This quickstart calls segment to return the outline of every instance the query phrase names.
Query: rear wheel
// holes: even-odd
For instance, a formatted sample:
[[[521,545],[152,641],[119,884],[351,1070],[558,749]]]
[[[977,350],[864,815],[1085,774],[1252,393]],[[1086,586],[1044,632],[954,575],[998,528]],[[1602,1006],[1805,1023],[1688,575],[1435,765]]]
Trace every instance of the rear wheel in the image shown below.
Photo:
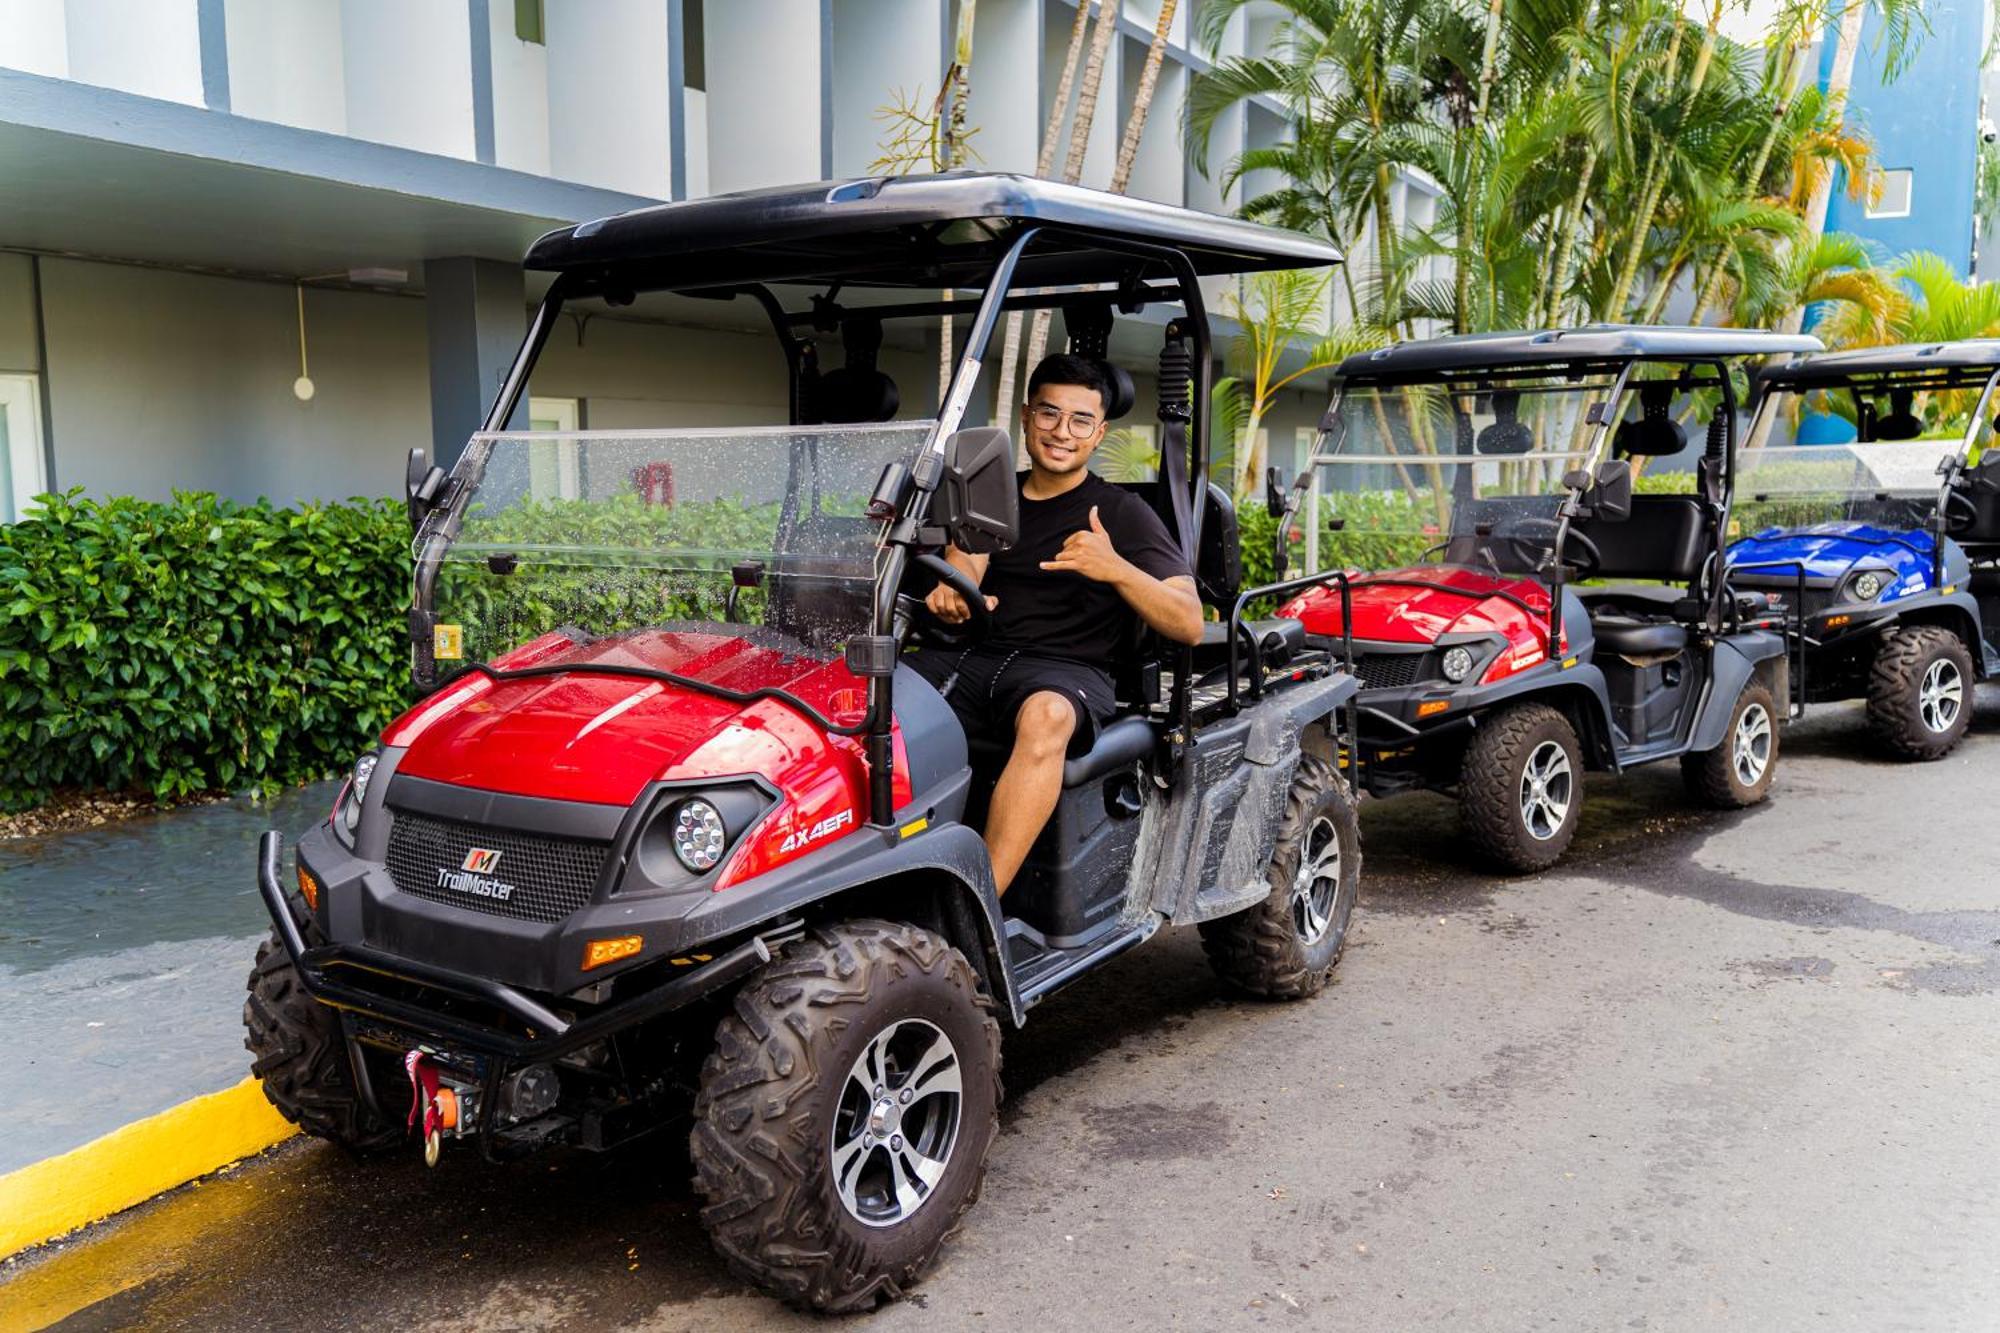
[[[702,1069],[690,1147],[705,1228],[734,1270],[796,1306],[850,1312],[902,1294],[927,1268],[978,1193],[997,1124],[1000,1048],[993,1007],[963,955],[932,933],[903,923],[857,921],[821,928],[788,946],[739,992]]]
[[[1900,628],[1884,640],[1869,675],[1868,716],[1870,727],[1878,742],[1897,758],[1921,761],[1941,758],[1961,742],[1971,722],[1970,695],[1975,676],[1972,659],[1960,637],[1939,625]]]
[[[1573,838],[1581,814],[1583,762],[1574,729],[1564,714],[1544,704],[1524,703],[1494,713],[1477,730],[1463,757],[1459,789],[1461,819],[1470,842],[1487,860],[1507,871],[1530,872],[1547,868],[1561,858]]]
[[[1718,809],[1737,809],[1761,802],[1768,794],[1780,750],[1773,693],[1765,683],[1753,680],[1738,697],[1722,744],[1708,750],[1684,755],[1681,761],[1684,783],[1693,798]]]
[[[274,935],[260,945],[247,984],[249,994],[244,1007],[245,1045],[253,1057],[252,1070],[274,1108],[304,1132],[361,1153],[388,1150],[404,1140],[404,1128],[382,1117],[356,1085],[344,1035],[335,1011],[313,999],[305,990],[286,951]],[[309,947],[324,942],[309,916],[299,922]]]
[[[1357,816],[1347,787],[1331,764],[1317,755],[1302,756],[1267,874],[1271,894],[1251,908],[1198,926],[1211,965],[1225,981],[1251,994],[1271,999],[1294,999],[1314,995],[1326,985],[1343,952],[1358,887],[1361,857]]]

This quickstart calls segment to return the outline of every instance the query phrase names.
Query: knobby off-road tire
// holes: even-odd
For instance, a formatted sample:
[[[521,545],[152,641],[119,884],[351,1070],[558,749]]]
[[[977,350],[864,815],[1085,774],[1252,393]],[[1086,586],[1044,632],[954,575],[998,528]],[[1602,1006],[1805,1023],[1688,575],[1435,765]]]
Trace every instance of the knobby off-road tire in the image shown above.
[[[1878,744],[1896,758],[1925,762],[1943,757],[1962,741],[1970,724],[1974,670],[1972,659],[1960,637],[1941,626],[1914,626],[1898,629],[1885,638],[1870,670],[1867,709],[1870,730]]]
[[[702,1069],[690,1145],[703,1224],[732,1269],[794,1305],[815,1310],[851,1312],[902,1295],[927,1268],[979,1192],[998,1119],[1000,1034],[993,1007],[964,956],[933,933],[906,924],[865,920],[823,927],[788,945],[739,991]]]
[[[245,1047],[253,1056],[252,1073],[259,1079],[265,1096],[282,1116],[308,1134],[362,1154],[385,1151],[404,1140],[404,1127],[382,1118],[357,1088],[336,1011],[315,1001],[304,988],[276,933],[260,945],[247,983],[248,997],[244,1005]],[[310,947],[323,942],[315,922],[292,908]]]
[[[1299,762],[1267,875],[1272,892],[1255,906],[1198,926],[1211,965],[1224,981],[1252,995],[1269,999],[1299,999],[1315,994],[1326,986],[1343,952],[1358,891],[1361,857],[1358,817],[1348,790],[1334,766],[1319,756],[1304,755]]]
[[[1469,842],[1481,857],[1504,872],[1530,872],[1545,869],[1560,859],[1574,837],[1583,801],[1583,763],[1575,731],[1563,713],[1544,704],[1524,703],[1501,709],[1477,728],[1462,760],[1459,801],[1462,825]]]
[[[1683,755],[1681,762],[1684,783],[1691,797],[1716,809],[1740,809],[1760,802],[1767,797],[1779,756],[1778,712],[1769,686],[1753,679],[1737,697],[1722,743],[1712,749]]]

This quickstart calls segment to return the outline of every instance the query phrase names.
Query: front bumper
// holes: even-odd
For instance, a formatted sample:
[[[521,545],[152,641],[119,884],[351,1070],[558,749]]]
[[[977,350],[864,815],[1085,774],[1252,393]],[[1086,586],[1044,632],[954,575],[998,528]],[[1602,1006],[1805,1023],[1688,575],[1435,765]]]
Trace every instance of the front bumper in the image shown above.
[[[283,839],[272,830],[260,837],[257,885],[278,937],[307,992],[323,1004],[403,1033],[413,1040],[517,1064],[555,1060],[651,1019],[676,1011],[743,977],[772,957],[769,944],[761,937],[752,938],[688,972],[581,1014],[566,1016],[525,991],[485,977],[430,965],[362,945],[333,943],[308,947],[279,878]]]

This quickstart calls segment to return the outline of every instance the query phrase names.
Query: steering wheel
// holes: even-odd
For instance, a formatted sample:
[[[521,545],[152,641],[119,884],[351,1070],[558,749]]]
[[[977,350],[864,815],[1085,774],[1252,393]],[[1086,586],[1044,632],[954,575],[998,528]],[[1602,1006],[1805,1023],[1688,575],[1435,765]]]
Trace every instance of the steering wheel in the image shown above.
[[[1592,539],[1572,526],[1564,543],[1565,563],[1574,567],[1576,579],[1594,578],[1603,566],[1602,552]],[[1546,554],[1527,546],[1525,533],[1495,534],[1495,539],[1513,544],[1523,566],[1536,567],[1540,560],[1528,558],[1531,553]],[[1559,520],[1539,515],[1523,516],[1519,523],[1523,526],[1547,527],[1553,535]]]
[[[968,620],[957,624],[948,623],[936,616],[923,601],[914,599],[923,635],[929,641],[948,648],[970,647],[984,640],[992,629],[992,614],[978,585],[963,571],[938,554],[924,553],[914,557],[913,564],[934,574],[939,583],[959,593],[971,613]]]

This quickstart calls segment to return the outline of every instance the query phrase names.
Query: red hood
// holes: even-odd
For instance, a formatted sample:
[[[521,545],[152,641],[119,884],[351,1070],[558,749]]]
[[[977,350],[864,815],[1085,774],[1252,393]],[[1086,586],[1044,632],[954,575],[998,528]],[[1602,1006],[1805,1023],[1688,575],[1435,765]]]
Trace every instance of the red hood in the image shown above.
[[[1350,587],[1354,638],[1375,642],[1429,644],[1448,633],[1500,633],[1513,640],[1546,620],[1549,606],[1548,588],[1536,580],[1461,567],[1424,565],[1358,576]],[[1304,620],[1309,632],[1325,636],[1342,633],[1339,589],[1333,586],[1312,589],[1279,608],[1278,614]],[[1533,610],[1524,614],[1520,602]]]
[[[650,781],[754,773],[789,791],[831,777],[864,792],[859,742],[826,734],[793,708],[775,699],[740,704],[684,687],[641,677],[590,673],[498,681],[479,675],[414,709],[385,732],[385,743],[408,746],[397,772],[461,786],[550,798],[629,806]],[[669,671],[735,691],[782,687],[842,724],[858,721],[865,707],[865,684],[840,662],[792,656],[735,636],[696,632],[643,631],[576,646],[550,635],[495,661],[500,668],[588,663]]]

